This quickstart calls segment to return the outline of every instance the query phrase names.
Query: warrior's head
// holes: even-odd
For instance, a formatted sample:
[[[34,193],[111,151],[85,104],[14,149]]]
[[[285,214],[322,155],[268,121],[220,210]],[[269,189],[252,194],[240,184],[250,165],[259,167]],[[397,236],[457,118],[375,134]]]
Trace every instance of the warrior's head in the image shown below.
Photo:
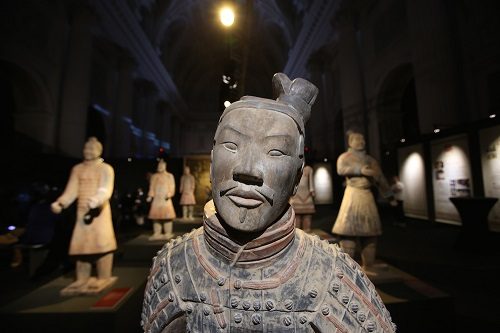
[[[89,161],[98,159],[101,155],[103,150],[102,144],[100,143],[96,137],[89,137],[83,148],[83,156],[85,161]]]
[[[273,78],[273,86],[276,100],[266,99],[250,96],[245,96],[225,109],[219,121],[213,143],[211,171],[212,192],[217,212],[225,223],[236,230],[252,232],[263,230],[281,217],[287,211],[289,198],[295,193],[301,176],[304,164],[304,126],[309,117],[311,109],[318,92],[317,88],[309,82],[299,78],[292,81],[284,74],[278,73]]]
[[[349,130],[347,133],[348,143],[349,148],[351,148],[358,151],[363,151],[365,148],[365,142],[364,135],[358,131],[353,130]]]
[[[190,168],[189,166],[185,166],[184,169],[184,174],[186,175],[190,175]]]
[[[167,163],[162,159],[158,162],[157,168],[157,172],[165,172],[167,167]]]

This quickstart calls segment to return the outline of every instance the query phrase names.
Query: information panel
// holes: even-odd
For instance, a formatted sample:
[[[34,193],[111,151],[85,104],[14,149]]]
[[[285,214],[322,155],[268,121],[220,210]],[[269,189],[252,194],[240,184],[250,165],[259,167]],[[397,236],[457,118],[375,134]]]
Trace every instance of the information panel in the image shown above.
[[[471,169],[469,159],[469,148],[466,136],[460,135],[437,141],[431,143],[432,176],[436,221],[455,224],[461,224],[460,218],[458,212],[455,207],[449,199],[451,197],[470,197],[472,194],[472,185]]]
[[[482,170],[485,196],[490,197],[500,198],[500,126],[496,126],[494,127],[485,129],[480,132],[480,138]],[[488,218],[491,230],[498,231],[500,232],[500,202],[497,202],[491,210]]]
[[[425,167],[423,155],[423,149],[422,145],[415,145],[401,148],[398,149],[399,177],[404,186],[403,193],[403,206],[405,215],[411,217],[427,219],[428,215],[426,189]]]

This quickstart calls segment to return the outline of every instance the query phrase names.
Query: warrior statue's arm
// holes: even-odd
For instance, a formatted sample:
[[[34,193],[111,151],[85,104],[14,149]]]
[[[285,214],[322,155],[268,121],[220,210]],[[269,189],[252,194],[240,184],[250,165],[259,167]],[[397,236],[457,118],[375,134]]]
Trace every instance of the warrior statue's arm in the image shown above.
[[[96,194],[89,198],[89,208],[95,208],[103,205],[107,201],[111,198],[113,192],[114,182],[114,171],[112,167],[108,165],[103,165],[100,171],[101,171],[100,183],[98,188]]]
[[[70,205],[76,200],[78,193],[78,173],[77,166],[72,168],[70,176],[67,184],[64,191],[60,197],[56,201],[52,203],[51,208],[54,213],[60,213],[62,209],[66,208]]]
[[[361,170],[361,166],[357,163],[352,163],[352,161],[350,161],[349,157],[350,156],[345,153],[341,155],[340,156],[337,161],[337,173],[341,176],[360,176],[362,175]]]

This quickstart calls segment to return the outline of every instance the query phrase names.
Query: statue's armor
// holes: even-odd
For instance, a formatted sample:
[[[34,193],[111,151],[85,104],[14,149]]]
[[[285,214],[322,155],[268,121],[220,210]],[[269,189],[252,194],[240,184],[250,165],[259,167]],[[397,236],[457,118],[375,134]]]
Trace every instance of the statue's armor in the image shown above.
[[[173,220],[176,216],[171,198],[175,193],[175,182],[174,177],[171,173],[165,172],[159,172],[152,174],[148,196],[153,197],[153,199],[149,213],[148,218],[154,220]]]
[[[73,167],[69,180],[64,192],[57,200],[67,207],[77,198],[77,217],[70,244],[69,251],[69,255],[81,255],[105,253],[116,250],[117,245],[113,228],[109,198],[113,192],[114,172],[111,166],[101,160],[96,163],[80,163]],[[84,223],[84,216],[88,210],[87,202],[91,198],[97,199],[101,211],[98,216],[94,218],[90,224]]]
[[[395,328],[389,314],[371,283],[358,265],[337,247],[292,227],[290,242],[269,261],[265,257],[265,248],[262,253],[257,250],[250,254],[264,259],[249,261],[244,264],[233,263],[216,254],[205,237],[212,237],[205,231],[203,227],[167,243],[154,259],[146,288],[141,323],[146,332],[327,332],[394,332]],[[292,220],[295,216],[290,208]]]

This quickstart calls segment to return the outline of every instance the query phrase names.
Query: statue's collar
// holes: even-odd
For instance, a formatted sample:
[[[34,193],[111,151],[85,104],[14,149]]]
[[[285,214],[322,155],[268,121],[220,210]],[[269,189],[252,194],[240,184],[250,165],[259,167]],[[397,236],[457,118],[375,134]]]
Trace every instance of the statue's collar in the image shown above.
[[[265,265],[271,263],[291,245],[295,237],[295,214],[291,206],[286,212],[277,222],[272,225],[257,237],[244,244],[240,244],[232,239],[230,237],[218,218],[213,201],[209,201],[205,206],[204,211],[204,237],[208,248],[213,255],[220,257],[229,262],[229,264],[239,267],[244,267]]]

